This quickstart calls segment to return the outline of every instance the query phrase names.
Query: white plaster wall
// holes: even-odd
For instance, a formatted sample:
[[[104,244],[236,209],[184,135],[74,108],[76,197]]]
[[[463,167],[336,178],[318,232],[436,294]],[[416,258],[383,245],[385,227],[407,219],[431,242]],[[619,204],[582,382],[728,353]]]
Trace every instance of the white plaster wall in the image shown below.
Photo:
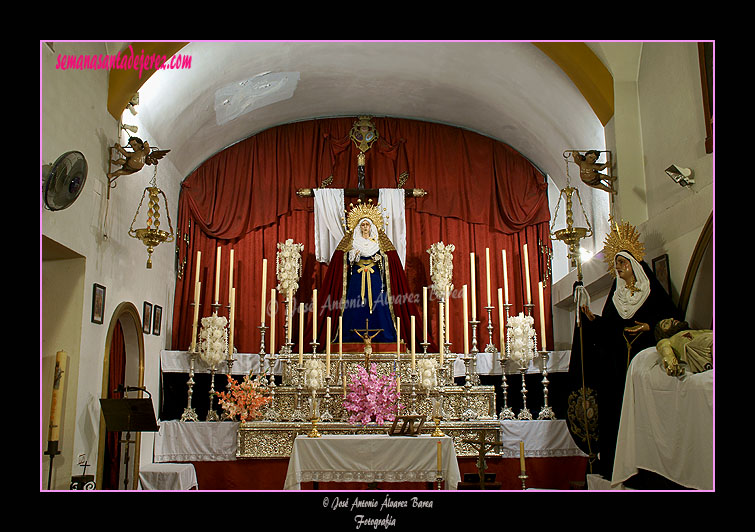
[[[175,244],[159,245],[153,253],[153,269],[146,269],[147,251],[141,242],[128,236],[128,231],[144,190],[152,176],[151,166],[134,175],[120,177],[107,202],[109,148],[118,138],[118,123],[107,111],[108,74],[106,70],[56,70],[57,54],[96,55],[108,53],[103,43],[54,43],[54,52],[41,44],[41,165],[49,164],[69,149],[81,151],[87,160],[89,168],[86,184],[77,201],[66,210],[52,212],[40,207],[41,230],[44,235],[85,257],[86,264],[83,286],[83,309],[81,313],[81,345],[70,350],[79,349],[78,390],[75,404],[69,402],[65,408],[76,410],[76,420],[73,456],[84,453],[92,466],[96,466],[104,350],[108,325],[114,309],[122,302],[132,302],[141,312],[144,300],[163,307],[162,335],[145,335],[145,385],[152,395],[157,413],[159,382],[159,353],[169,344],[175,275],[174,259]],[[158,184],[166,193],[174,227],[177,214],[178,188],[179,179],[168,157],[159,163]],[[106,286],[105,319],[102,325],[90,323],[92,283]],[[151,461],[153,437],[146,433],[142,439],[141,461]],[[134,228],[143,227],[147,207],[143,207]],[[149,141],[149,133],[140,128],[138,136]],[[162,229],[167,229],[167,215],[162,211]],[[81,474],[80,468],[74,467],[71,474]],[[46,328],[42,322],[43,339]]]

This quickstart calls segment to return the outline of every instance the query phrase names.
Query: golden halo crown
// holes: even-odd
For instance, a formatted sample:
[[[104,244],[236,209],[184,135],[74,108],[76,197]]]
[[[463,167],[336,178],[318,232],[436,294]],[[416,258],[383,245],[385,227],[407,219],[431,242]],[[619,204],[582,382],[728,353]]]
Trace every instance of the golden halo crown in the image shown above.
[[[373,206],[371,198],[366,203],[362,203],[359,199],[356,206],[352,203],[349,204],[349,209],[345,211],[346,215],[346,230],[351,233],[362,218],[369,218],[375,225],[380,232],[384,230],[387,217],[381,213],[386,209],[380,209],[379,204]]]
[[[610,220],[611,230],[604,240],[604,259],[612,276],[616,276],[614,264],[616,254],[622,251],[628,251],[639,262],[643,260],[645,256],[645,248],[643,243],[639,241],[639,234],[634,226],[626,222],[616,223],[613,219]]]

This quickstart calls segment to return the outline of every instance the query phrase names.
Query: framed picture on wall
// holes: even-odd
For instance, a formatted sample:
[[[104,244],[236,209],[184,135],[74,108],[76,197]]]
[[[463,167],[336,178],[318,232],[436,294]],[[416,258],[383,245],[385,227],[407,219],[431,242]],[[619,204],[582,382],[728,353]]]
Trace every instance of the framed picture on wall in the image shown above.
[[[152,316],[152,304],[145,301],[143,304],[143,334],[150,334],[151,330]]]
[[[160,335],[161,333],[162,306],[154,305],[153,313],[152,332],[153,335]]]
[[[95,283],[93,286],[91,321],[97,324],[103,324],[104,318],[104,312],[106,289],[104,286]]]
[[[653,270],[655,275],[659,282],[670,296],[671,292],[668,259],[668,255],[664,254],[652,260]]]

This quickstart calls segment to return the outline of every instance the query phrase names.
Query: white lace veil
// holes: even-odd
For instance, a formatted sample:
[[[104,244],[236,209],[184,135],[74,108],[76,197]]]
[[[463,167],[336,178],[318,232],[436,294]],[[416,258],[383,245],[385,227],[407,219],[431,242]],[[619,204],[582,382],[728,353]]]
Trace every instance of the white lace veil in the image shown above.
[[[352,247],[349,253],[349,259],[350,263],[357,261],[361,257],[370,257],[379,251],[378,234],[377,228],[369,218],[362,218],[353,229]],[[361,223],[366,220],[370,223],[370,235],[367,239],[362,236],[361,227]]]

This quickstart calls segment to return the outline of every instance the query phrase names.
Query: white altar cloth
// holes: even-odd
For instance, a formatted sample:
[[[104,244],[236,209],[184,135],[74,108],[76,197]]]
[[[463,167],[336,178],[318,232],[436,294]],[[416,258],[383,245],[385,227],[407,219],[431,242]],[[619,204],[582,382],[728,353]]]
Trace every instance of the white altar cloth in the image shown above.
[[[573,456],[588,457],[585,453],[581,451],[574,441],[568,429],[566,420],[561,419],[553,420],[536,420],[501,420],[501,440],[504,444],[500,455],[505,458],[520,458],[519,441],[524,442],[525,458],[547,458]]]
[[[642,469],[659,474],[685,487],[704,490],[713,489],[713,371],[685,375],[680,378],[668,376],[663,368],[661,360],[656,348],[652,347],[639,352],[632,361],[627,376],[611,486],[618,485]]]
[[[239,423],[230,421],[214,422],[184,422],[171,420],[159,422],[159,429],[155,436],[154,445],[154,462],[224,461],[236,460],[237,438]]]
[[[139,490],[189,490],[198,487],[198,483],[195,469],[192,464],[165,463],[159,464],[148,464],[140,466],[139,471]]]
[[[441,441],[441,463],[445,489],[454,491],[461,478],[452,438],[448,436],[438,438],[429,435],[411,436],[390,436],[386,434],[371,435],[324,435],[318,438],[299,436],[295,439],[284,486],[286,490],[301,489],[301,482],[435,482],[437,470],[437,442]]]
[[[476,368],[478,375],[502,375],[499,353],[482,352],[478,352],[476,359]],[[565,351],[549,351],[548,364],[547,368],[549,373],[562,372],[568,372],[571,352],[567,350]],[[466,369],[462,354],[451,354],[450,356],[456,357],[454,363],[454,377],[463,377],[466,373]],[[529,363],[526,373],[531,374],[535,373],[539,375],[542,371],[542,359],[538,356]],[[506,362],[506,375],[519,374],[518,365],[510,360]],[[470,361],[470,371],[473,369]]]
[[[188,351],[165,350],[161,350],[161,370],[166,373],[189,373],[190,369],[190,357]],[[255,353],[235,353],[231,371],[232,375],[245,375],[251,373],[257,375],[259,370],[259,354]],[[209,373],[210,369],[198,356],[195,361],[194,369],[195,373]],[[273,374],[277,375],[282,375],[282,360],[279,358],[275,361]],[[227,374],[227,365],[224,361],[216,369],[217,374]],[[264,363],[264,369],[268,370],[270,366],[270,355],[266,353]]]

